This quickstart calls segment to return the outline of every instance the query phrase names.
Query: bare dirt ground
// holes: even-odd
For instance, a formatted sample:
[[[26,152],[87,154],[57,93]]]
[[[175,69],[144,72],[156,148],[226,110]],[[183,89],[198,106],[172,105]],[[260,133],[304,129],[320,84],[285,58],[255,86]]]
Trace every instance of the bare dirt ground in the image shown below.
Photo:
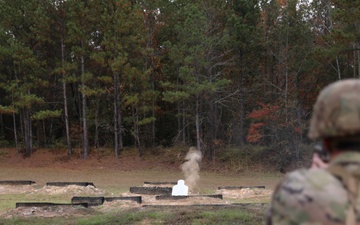
[[[165,152],[161,158],[157,156],[138,157],[136,151],[124,151],[118,160],[106,150],[99,149],[92,153],[88,159],[84,160],[79,156],[67,157],[62,150],[46,149],[38,150],[30,158],[24,158],[13,149],[0,149],[0,180],[33,180],[37,184],[16,186],[10,185],[0,185],[0,199],[3,203],[6,199],[19,200],[23,197],[26,201],[51,202],[54,198],[56,202],[69,203],[72,196],[139,196],[128,191],[130,186],[144,186],[143,181],[175,181],[182,178],[182,174],[179,168],[183,160],[180,154],[174,156]],[[102,213],[117,210],[141,207],[145,205],[181,205],[204,204],[228,204],[240,202],[244,199],[260,199],[259,201],[269,201],[274,185],[279,181],[279,176],[255,176],[250,174],[241,176],[237,174],[228,175],[205,170],[209,165],[203,165],[200,186],[189,194],[194,197],[178,200],[156,200],[154,195],[142,195],[142,204],[132,201],[118,201],[106,202],[102,205],[88,208],[75,206],[18,207],[20,208],[10,207],[5,205],[0,213],[0,218],[26,217],[41,216],[39,217],[70,216],[85,216],[98,212]],[[89,181],[94,182],[95,186],[83,186],[72,185],[61,187],[47,186],[46,182],[54,181]],[[234,190],[216,190],[219,185],[266,185],[267,189],[249,188]],[[223,199],[216,198],[202,197],[203,193],[210,194],[223,194]]]

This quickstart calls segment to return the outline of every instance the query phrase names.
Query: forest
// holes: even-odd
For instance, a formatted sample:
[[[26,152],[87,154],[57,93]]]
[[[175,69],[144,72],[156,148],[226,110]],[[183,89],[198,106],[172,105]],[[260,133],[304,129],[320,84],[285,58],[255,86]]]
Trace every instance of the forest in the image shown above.
[[[29,157],[36,148],[59,147],[71,156],[76,148],[81,148],[85,160],[93,149],[104,147],[113,149],[114,157],[120,157],[124,147],[134,146],[141,157],[150,148],[159,146],[192,145],[201,150],[205,158],[211,161],[216,154],[232,149],[239,151],[261,151],[262,156],[280,164],[298,161],[302,156],[302,149],[312,143],[307,136],[312,107],[320,90],[330,82],[348,78],[360,78],[360,1],[333,0],[114,0],[0,0],[0,147],[12,146]]]

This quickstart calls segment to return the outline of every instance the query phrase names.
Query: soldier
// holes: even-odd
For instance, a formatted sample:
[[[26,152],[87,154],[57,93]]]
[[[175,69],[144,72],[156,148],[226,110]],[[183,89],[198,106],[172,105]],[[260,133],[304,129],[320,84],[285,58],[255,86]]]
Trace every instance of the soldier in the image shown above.
[[[360,175],[360,80],[354,79],[350,79],[332,83],[321,91],[315,104],[310,124],[310,128],[308,136],[312,139],[317,139],[321,141],[324,149],[329,155],[329,163],[325,164],[315,155],[313,165],[310,169],[300,169],[287,174],[283,180],[278,184],[273,194],[269,210],[267,211],[265,225],[293,225],[297,224],[312,225],[319,225],[323,224],[330,225],[360,225],[360,197],[358,199]]]

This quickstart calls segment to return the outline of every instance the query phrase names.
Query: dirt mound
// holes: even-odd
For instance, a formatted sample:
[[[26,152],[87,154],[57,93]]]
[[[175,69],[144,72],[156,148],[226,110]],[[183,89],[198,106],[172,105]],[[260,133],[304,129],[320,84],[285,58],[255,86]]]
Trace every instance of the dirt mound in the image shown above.
[[[37,189],[36,185],[0,185],[0,194],[23,194],[32,193],[36,191]]]
[[[48,186],[40,187],[40,188],[36,185],[0,185],[0,194],[32,194],[55,195],[69,195],[69,196],[73,195],[96,196],[102,196],[107,194],[107,192],[106,191],[95,187],[91,185],[86,186],[70,185],[61,187],[57,186]]]
[[[57,186],[45,186],[42,188],[35,191],[35,192],[40,194],[55,195],[64,195],[62,194],[71,195],[75,195],[94,196],[102,196],[107,194],[107,192],[106,191],[95,187],[91,185],[85,186],[72,185],[68,185],[68,186],[61,187]]]
[[[260,188],[244,188],[240,189],[233,189],[229,190],[225,189],[218,190],[217,193],[221,194],[225,197],[230,198],[238,198],[236,199],[251,198],[265,196],[271,196],[271,195],[273,191],[271,190]]]
[[[86,208],[79,206],[75,206],[70,205],[66,206],[54,206],[32,207],[20,207],[9,211],[1,216],[1,217],[5,219],[9,219],[17,217],[73,217],[91,215],[95,212],[95,210],[90,208]]]
[[[178,199],[173,199],[169,198],[165,199],[156,199],[156,195],[141,195],[142,199],[142,204],[140,205],[193,205],[204,204],[202,205],[209,204],[230,204],[230,202],[228,202],[222,199],[203,196],[189,193],[189,194],[188,198]],[[126,192],[121,195],[123,196],[139,196],[130,192]]]
[[[143,205],[134,201],[128,200],[123,200],[119,201],[105,201],[103,204],[103,205],[95,207],[96,210],[105,213],[110,211],[127,209],[134,208],[139,208]]]

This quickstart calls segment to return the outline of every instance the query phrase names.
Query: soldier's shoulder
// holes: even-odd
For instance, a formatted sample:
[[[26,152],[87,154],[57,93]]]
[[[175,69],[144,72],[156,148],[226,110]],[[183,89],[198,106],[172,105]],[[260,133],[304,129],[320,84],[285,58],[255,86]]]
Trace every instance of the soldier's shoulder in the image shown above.
[[[325,169],[300,169],[295,171],[288,173],[278,185],[273,193],[270,211],[271,212],[272,220],[276,224],[300,224],[303,222],[312,220],[317,221],[326,221],[326,215],[330,215],[334,218],[343,218],[343,212],[334,211],[334,209],[341,209],[345,207],[346,203],[346,192],[338,179]]]
[[[275,190],[273,196],[274,194],[275,199],[282,200],[290,204],[295,204],[293,205],[301,204],[308,201],[323,201],[327,198],[332,195],[331,192],[335,191],[338,193],[343,193],[343,186],[340,181],[327,170],[325,169],[300,169],[287,174],[284,178],[278,185]]]
[[[328,170],[324,169],[299,169],[289,173],[285,176],[283,182],[281,182],[285,185],[293,185],[300,184],[305,188],[322,188],[330,184],[337,183],[341,184],[338,181]]]
[[[293,171],[286,174],[285,179],[310,179],[314,177],[331,175],[330,174],[326,169],[310,169],[302,168]]]

